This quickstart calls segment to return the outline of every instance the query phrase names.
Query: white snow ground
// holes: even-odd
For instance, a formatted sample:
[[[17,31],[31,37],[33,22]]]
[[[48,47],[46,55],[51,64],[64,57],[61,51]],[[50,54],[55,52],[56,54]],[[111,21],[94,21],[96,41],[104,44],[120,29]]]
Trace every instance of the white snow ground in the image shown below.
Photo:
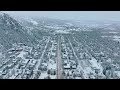
[[[56,30],[56,33],[62,33],[66,34],[70,32],[63,30]]]
[[[120,42],[120,36],[115,36],[117,35],[113,36],[113,40],[118,41]]]
[[[35,25],[38,25],[38,23],[32,19],[31,18],[31,22]]]
[[[47,72],[43,72],[43,74],[42,72],[39,78],[39,79],[43,79],[47,77],[48,76]]]
[[[46,28],[57,29],[63,29],[63,27],[57,26],[45,26]]]
[[[116,34],[120,32],[108,32],[111,33]]]
[[[20,53],[17,57],[22,57],[20,58],[25,59],[24,56],[24,55],[27,53],[23,51],[21,52]]]

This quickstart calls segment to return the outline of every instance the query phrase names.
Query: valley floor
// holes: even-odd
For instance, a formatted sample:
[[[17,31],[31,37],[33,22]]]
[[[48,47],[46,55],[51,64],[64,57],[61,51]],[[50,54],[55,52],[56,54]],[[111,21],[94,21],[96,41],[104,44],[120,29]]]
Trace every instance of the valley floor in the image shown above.
[[[119,79],[120,77],[120,67],[119,62],[117,58],[119,59],[119,52],[117,52],[110,47],[111,46],[107,47],[104,43],[106,42],[99,42],[99,40],[95,40],[87,34],[83,36],[80,35],[80,33],[74,33],[72,34],[57,34],[53,35],[43,36],[43,38],[36,47],[30,47],[21,44],[14,47],[10,49],[6,52],[5,58],[2,63],[1,61],[0,68],[0,78],[3,79]],[[120,47],[118,46],[116,50],[120,50]]]

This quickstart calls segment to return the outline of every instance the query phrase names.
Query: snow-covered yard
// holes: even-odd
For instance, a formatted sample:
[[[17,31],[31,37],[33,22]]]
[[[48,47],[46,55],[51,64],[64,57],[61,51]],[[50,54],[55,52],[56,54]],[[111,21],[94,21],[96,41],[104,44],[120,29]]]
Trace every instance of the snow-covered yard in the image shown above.
[[[47,77],[48,76],[47,72],[43,72],[43,74],[42,72],[39,78],[39,79],[43,79]]]

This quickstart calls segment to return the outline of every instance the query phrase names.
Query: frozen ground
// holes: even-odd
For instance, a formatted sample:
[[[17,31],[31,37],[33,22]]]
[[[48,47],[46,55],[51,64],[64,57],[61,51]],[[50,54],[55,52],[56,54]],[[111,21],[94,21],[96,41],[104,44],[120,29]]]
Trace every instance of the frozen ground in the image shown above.
[[[63,30],[62,30],[57,30],[56,33],[61,33],[66,34],[70,32]]]

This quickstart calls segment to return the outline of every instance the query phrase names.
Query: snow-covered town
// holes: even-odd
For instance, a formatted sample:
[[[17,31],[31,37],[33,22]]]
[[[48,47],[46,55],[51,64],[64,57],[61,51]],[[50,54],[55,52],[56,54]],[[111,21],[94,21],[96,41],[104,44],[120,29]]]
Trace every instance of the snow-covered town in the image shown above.
[[[92,23],[93,21],[86,23],[89,21],[83,22],[77,21],[77,22],[66,20],[61,20],[48,18],[42,17],[44,18],[28,18],[11,16],[8,14],[1,12],[0,13],[0,68],[0,79],[120,79],[120,26],[118,21],[111,22],[107,21],[102,23],[100,22]]]

